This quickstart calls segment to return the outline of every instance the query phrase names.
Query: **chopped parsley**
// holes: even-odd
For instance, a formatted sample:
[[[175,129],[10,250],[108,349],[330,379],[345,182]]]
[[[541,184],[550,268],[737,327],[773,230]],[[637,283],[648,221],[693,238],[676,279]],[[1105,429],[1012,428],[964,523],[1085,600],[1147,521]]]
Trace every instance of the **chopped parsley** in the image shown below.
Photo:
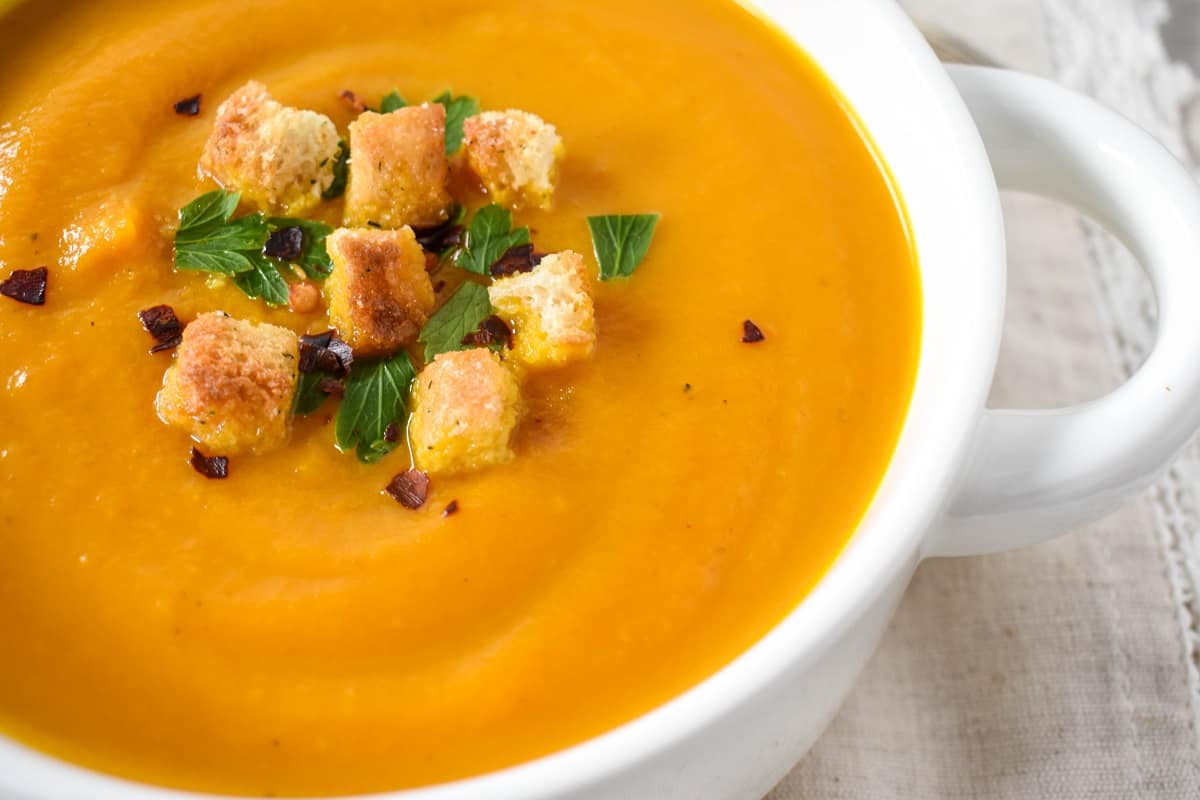
[[[447,155],[452,155],[460,149],[464,137],[463,124],[467,118],[480,113],[480,107],[477,99],[469,96],[454,96],[448,91],[434,98],[432,102],[439,103],[446,108],[445,145]]]
[[[288,283],[273,260],[259,253],[247,253],[252,269],[232,275],[233,282],[248,296],[253,299],[261,298],[270,305],[286,305],[288,301]]]
[[[200,271],[226,275],[251,298],[261,298],[273,305],[286,305],[288,300],[287,276],[293,272],[288,264],[295,263],[310,279],[323,280],[332,270],[332,263],[323,243],[332,229],[323,223],[295,218],[269,218],[257,212],[233,219],[240,200],[240,193],[218,190],[199,196],[179,211],[180,226],[174,238],[174,264],[177,269]],[[290,228],[298,228],[301,233],[299,253],[294,260],[273,259],[267,252],[282,252],[267,245],[272,235]]]
[[[510,249],[530,242],[530,233],[527,227],[512,229],[512,214],[506,209],[494,203],[479,210],[472,219],[466,231],[464,242],[454,257],[456,266],[479,275],[489,276],[492,265],[499,261]]]
[[[322,199],[331,200],[341,196],[345,191],[347,183],[350,154],[349,145],[345,139],[341,139],[333,166],[333,180],[330,185],[322,194]]]
[[[293,405],[293,414],[300,416],[305,416],[313,413],[321,408],[329,395],[322,387],[322,382],[329,379],[328,374],[320,372],[300,373]]]
[[[380,105],[380,113],[385,114],[398,110],[407,106],[407,102],[395,88],[383,98]]]
[[[343,452],[354,448],[360,461],[372,463],[387,455],[395,446],[395,436],[388,437],[389,426],[404,426],[406,417],[408,393],[416,372],[407,353],[402,352],[388,359],[371,362],[355,362],[345,383],[344,395],[335,420],[335,442]]]
[[[284,260],[298,266],[310,280],[324,280],[333,270],[332,261],[325,246],[325,240],[332,231],[331,227],[318,221],[296,218],[271,218],[266,221],[272,233],[284,230],[298,228],[302,234],[302,241],[298,257]]]
[[[425,364],[431,363],[439,353],[465,349],[464,339],[479,327],[482,321],[488,318],[493,312],[486,287],[470,281],[463,284],[426,323],[417,340],[424,345]]]
[[[217,190],[200,196],[183,207],[179,213],[180,225],[174,239],[174,261],[176,269],[201,271],[229,275],[252,271],[255,267],[252,258],[260,255],[268,235],[266,220],[261,214],[251,214],[233,221],[232,216],[237,209],[240,199],[240,193]]]
[[[630,215],[612,215],[588,217],[595,255],[600,267],[600,280],[630,276],[643,260],[652,240],[660,214],[634,214]]]

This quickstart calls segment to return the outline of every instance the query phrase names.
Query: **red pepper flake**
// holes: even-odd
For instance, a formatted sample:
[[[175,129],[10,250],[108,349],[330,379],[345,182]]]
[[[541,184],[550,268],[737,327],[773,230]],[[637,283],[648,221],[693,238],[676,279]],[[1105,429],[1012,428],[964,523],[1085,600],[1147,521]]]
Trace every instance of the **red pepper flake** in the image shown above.
[[[191,453],[191,464],[198,473],[209,479],[224,479],[228,477],[228,458],[221,456],[206,457],[197,449],[193,447]]]
[[[9,277],[0,283],[0,294],[22,303],[33,305],[44,305],[48,280],[48,270],[45,266],[27,270],[19,269],[13,270]]]
[[[512,247],[503,254],[490,268],[491,275],[496,278],[507,277],[517,273],[523,273],[531,271],[541,261],[541,255],[535,256],[532,243]]]
[[[462,339],[461,344],[465,346],[478,346],[487,347],[495,344],[502,343],[510,350],[513,346],[513,333],[504,320],[494,314],[483,320],[475,331],[469,333]]]
[[[174,104],[174,110],[176,114],[184,116],[197,116],[200,112],[201,95],[198,94],[193,96],[179,101]]]
[[[343,381],[333,378],[321,378],[318,384],[320,391],[328,395],[339,397],[344,396],[345,390],[345,385]]]
[[[420,470],[412,469],[395,476],[384,491],[406,508],[413,510],[419,509],[425,502],[427,495],[430,481],[428,475]]]
[[[354,92],[350,90],[343,90],[339,93],[338,98],[351,109],[358,113],[362,113],[369,110],[369,106]]]
[[[448,504],[442,512],[442,517],[445,518],[453,515],[457,513],[459,509],[459,505],[457,499],[454,499]]]
[[[328,372],[343,378],[349,371],[354,359],[350,346],[338,338],[334,329],[320,334],[301,336],[299,342],[300,358],[299,371],[305,373],[320,371]]]
[[[465,230],[462,225],[449,221],[433,227],[414,229],[416,239],[427,253],[440,254],[453,247],[457,247],[463,243]]]
[[[178,318],[172,307],[168,305],[159,305],[138,311],[137,317],[146,331],[152,336],[156,343],[150,350],[151,354],[173,349],[181,343],[184,325]]]
[[[299,226],[290,226],[270,233],[263,248],[263,255],[291,263],[299,260],[303,253],[303,246],[304,242],[303,231]]]
[[[395,422],[391,422],[386,426],[383,438],[386,442],[393,443],[397,442],[399,439],[399,430],[397,425]]]
[[[444,288],[447,283],[443,280],[439,280],[434,284],[433,289],[435,293],[440,293]]]
[[[757,343],[765,340],[765,335],[759,327],[752,321],[748,319],[743,322],[743,336],[741,340],[744,343]]]

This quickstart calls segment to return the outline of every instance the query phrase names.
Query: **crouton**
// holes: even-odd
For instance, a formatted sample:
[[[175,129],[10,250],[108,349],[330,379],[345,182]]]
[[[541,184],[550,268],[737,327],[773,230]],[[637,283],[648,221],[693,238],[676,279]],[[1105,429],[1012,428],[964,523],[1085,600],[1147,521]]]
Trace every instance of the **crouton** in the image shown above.
[[[532,271],[496,280],[489,288],[489,298],[496,312],[514,331],[514,356],[521,363],[533,369],[560,366],[574,360],[590,357],[594,351],[596,332],[594,308],[583,256],[572,250],[545,256]]]
[[[174,362],[167,370],[156,403],[159,416],[165,422],[188,433],[212,455],[260,454],[281,446],[288,440],[298,373],[299,354],[296,334],[284,328],[234,319],[219,312],[201,314],[185,328]]]
[[[442,353],[423,369],[416,379],[411,399],[412,415],[408,435],[414,458],[418,467],[428,473],[449,473],[467,471],[507,462],[515,456],[509,444],[519,418],[520,395],[517,377],[486,347]]]
[[[349,126],[351,158],[345,209],[346,227],[362,227],[371,224],[387,228],[396,228],[406,225],[420,227],[437,225],[447,219],[452,200],[447,188],[448,164],[445,149],[445,107],[427,103],[419,106],[409,106],[387,114],[364,112]]]
[[[516,110],[483,112],[464,121],[464,145],[469,165],[482,181],[496,202],[511,209],[526,207],[545,209],[550,207],[557,177],[558,160],[562,157],[563,144],[554,127],[532,113]]]
[[[424,325],[435,303],[435,294],[427,272],[425,254],[410,228],[404,227],[397,230],[359,229],[338,229],[326,238],[326,246],[334,267],[324,286],[329,316],[332,325],[357,354],[376,355],[394,352],[414,340]]]
[[[262,84],[250,80],[218,107],[214,127],[200,160],[201,169],[225,188],[240,191],[244,200],[263,210],[296,214],[315,206],[332,183],[340,136],[335,125],[328,117],[312,111],[286,107],[272,99]]]

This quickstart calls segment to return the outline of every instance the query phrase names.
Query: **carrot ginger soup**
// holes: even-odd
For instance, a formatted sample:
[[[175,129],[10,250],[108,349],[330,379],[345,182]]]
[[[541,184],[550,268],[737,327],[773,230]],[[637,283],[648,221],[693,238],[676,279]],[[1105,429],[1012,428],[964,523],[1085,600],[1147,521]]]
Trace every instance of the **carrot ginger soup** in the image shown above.
[[[628,722],[701,681],[744,651],[801,601],[844,547],[882,478],[911,395],[919,336],[919,283],[902,212],[871,146],[831,86],[784,38],[727,0],[568,2],[255,0],[251,2],[26,2],[0,18],[0,589],[0,732],[73,763],[134,779],[194,790],[253,795],[330,795],[416,786],[471,776],[547,754]]]

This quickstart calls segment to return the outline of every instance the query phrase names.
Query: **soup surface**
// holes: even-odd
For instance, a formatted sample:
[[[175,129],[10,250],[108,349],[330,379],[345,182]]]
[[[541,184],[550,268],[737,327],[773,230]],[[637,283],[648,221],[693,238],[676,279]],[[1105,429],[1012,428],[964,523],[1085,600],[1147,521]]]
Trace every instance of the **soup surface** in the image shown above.
[[[50,267],[47,305],[0,304],[0,731],[48,752],[106,772],[189,789],[260,795],[332,794],[406,787],[474,775],[549,753],[628,721],[701,681],[750,646],[802,600],[841,550],[881,481],[908,404],[919,338],[919,282],[901,210],[855,121],[819,72],[777,33],[728,0],[561,2],[252,0],[99,3],[27,2],[0,21],[0,278],[17,268]],[[159,422],[152,403],[171,353],[151,354],[136,311],[167,302],[185,319],[213,309],[302,331],[325,329],[325,315],[273,310],[199,274],[172,271],[171,236],[179,206],[212,187],[195,168],[218,102],[249,78],[262,81],[281,102],[327,113],[343,132],[351,117],[337,91],[431,97],[447,88],[479,97],[486,108],[527,108],[555,124],[568,147],[553,211],[518,213],[543,249],[591,252],[585,215],[656,210],[664,215],[648,257],[632,280],[597,286],[598,348],[594,359],[534,380],[511,465],[433,483],[426,507],[411,512],[378,491],[409,462],[402,449],[374,466],[334,450],[327,412],[299,420],[289,448],[232,462],[229,480],[208,481],[188,466],[189,439]],[[768,337],[754,346],[741,343],[743,319],[753,319]],[[200,116],[174,114],[173,103],[202,92]],[[319,212],[335,222],[340,200]]]

